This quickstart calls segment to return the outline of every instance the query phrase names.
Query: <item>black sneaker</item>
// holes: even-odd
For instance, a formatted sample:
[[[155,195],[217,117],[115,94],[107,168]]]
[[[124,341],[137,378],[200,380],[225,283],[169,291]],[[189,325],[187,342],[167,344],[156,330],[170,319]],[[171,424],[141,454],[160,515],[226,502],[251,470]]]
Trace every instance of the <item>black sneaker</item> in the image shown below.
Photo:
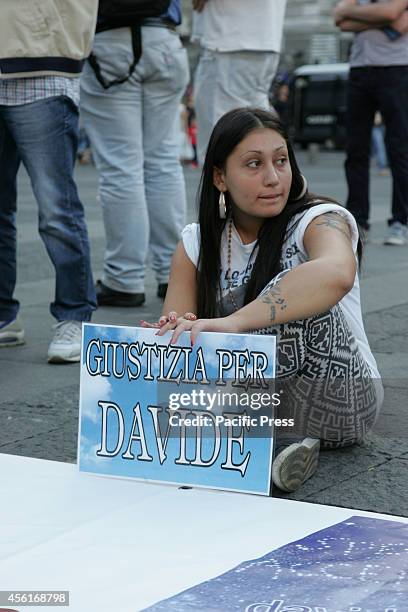
[[[103,284],[99,279],[96,284],[96,293],[98,305],[101,306],[128,307],[135,307],[142,306],[145,301],[145,293],[132,293],[116,291]]]
[[[166,296],[168,285],[168,283],[159,283],[158,286],[157,293],[157,297],[158,297],[164,300]]]

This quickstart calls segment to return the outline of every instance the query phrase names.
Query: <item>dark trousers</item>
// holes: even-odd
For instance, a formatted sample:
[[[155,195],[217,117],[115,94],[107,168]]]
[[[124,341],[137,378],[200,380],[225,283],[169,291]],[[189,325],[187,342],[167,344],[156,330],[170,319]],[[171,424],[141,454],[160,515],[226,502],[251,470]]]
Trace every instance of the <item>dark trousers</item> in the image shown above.
[[[345,169],[349,192],[346,208],[353,213],[358,223],[365,229],[369,229],[369,174],[371,135],[376,110],[380,110],[386,130],[385,142],[393,181],[392,204],[390,223],[398,221],[406,226],[408,217],[408,66],[391,66],[387,67],[373,67],[351,68],[348,87],[348,105],[346,118],[347,134]]]

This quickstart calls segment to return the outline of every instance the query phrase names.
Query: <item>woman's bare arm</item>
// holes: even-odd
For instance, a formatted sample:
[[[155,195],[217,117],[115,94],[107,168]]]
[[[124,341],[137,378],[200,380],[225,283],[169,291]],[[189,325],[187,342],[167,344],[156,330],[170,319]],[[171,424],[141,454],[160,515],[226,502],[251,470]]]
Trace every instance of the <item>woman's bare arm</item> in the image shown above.
[[[304,245],[309,257],[309,261],[298,266],[289,272],[277,285],[231,316],[235,320],[238,332],[248,331],[295,320],[304,319],[326,311],[339,302],[353,287],[356,271],[356,262],[352,247],[349,225],[341,215],[333,212],[319,216],[310,223],[305,232]]]
[[[170,273],[169,283],[165,300],[163,306],[163,315],[167,316],[168,313],[175,311],[180,316],[187,312],[197,313],[197,287],[196,268],[187,255],[182,242],[180,241],[173,256]]]
[[[183,331],[191,331],[191,341],[193,345],[200,331],[209,331],[231,333],[242,333],[296,320],[304,319],[327,311],[341,300],[353,287],[357,265],[352,246],[350,229],[346,220],[339,213],[331,212],[316,217],[308,226],[304,235],[304,244],[309,260],[290,271],[274,286],[250,303],[229,316],[220,318],[166,324],[158,333],[162,335],[169,329],[174,330],[171,342],[175,342]]]

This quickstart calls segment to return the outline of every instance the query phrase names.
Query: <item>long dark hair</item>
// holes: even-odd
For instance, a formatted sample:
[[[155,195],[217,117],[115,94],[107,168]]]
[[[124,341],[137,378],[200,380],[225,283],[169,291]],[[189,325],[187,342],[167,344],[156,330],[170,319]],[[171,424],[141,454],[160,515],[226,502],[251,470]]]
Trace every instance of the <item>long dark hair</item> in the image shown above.
[[[215,126],[210,139],[202,172],[198,195],[200,235],[201,235],[199,260],[197,268],[198,286],[198,317],[212,318],[217,316],[217,298],[219,293],[221,264],[220,257],[221,236],[227,221],[219,218],[219,191],[213,183],[214,168],[225,170],[227,158],[245,137],[255,129],[267,128],[278,132],[286,141],[292,174],[292,182],[287,204],[279,215],[266,219],[259,230],[257,242],[259,249],[249,282],[246,288],[244,304],[253,301],[272,278],[281,271],[281,250],[287,234],[288,223],[293,216],[323,201],[336,202],[330,198],[313,195],[306,191],[300,199],[304,182],[290,142],[281,122],[272,112],[256,108],[239,108],[226,113]],[[227,211],[231,209],[231,201],[228,192],[226,198]]]

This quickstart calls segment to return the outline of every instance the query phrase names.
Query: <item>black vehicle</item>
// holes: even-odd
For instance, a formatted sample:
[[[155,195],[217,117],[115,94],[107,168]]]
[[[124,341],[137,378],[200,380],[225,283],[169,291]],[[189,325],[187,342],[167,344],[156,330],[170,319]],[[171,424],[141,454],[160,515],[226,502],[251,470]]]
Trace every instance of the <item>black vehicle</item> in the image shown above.
[[[291,87],[290,103],[291,127],[291,134],[294,141],[305,148],[311,143],[327,144],[339,148],[344,148],[345,137],[346,90],[349,70],[349,64],[327,64],[305,65],[298,68],[295,72]]]

